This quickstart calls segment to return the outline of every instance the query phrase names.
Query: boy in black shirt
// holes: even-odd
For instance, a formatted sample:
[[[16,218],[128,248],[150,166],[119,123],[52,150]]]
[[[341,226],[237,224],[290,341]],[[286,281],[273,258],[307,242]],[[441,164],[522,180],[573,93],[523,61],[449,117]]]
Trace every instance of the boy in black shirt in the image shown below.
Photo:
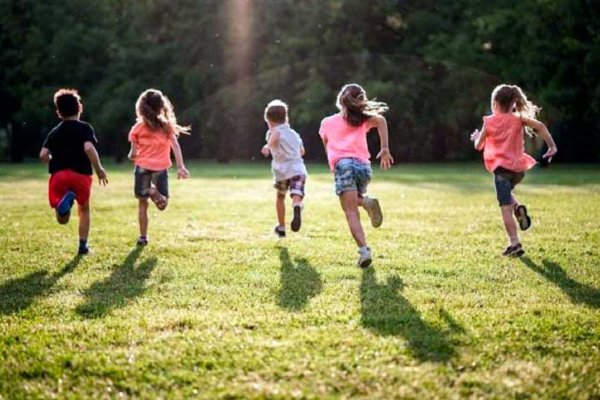
[[[61,224],[65,224],[69,221],[70,211],[74,201],[78,202],[79,224],[79,254],[86,254],[90,251],[87,243],[90,225],[90,212],[89,201],[92,183],[92,165],[97,175],[100,183],[105,186],[108,182],[106,173],[100,162],[95,146],[97,142],[93,129],[90,124],[79,120],[83,108],[77,91],[72,89],[59,89],[54,96],[54,102],[58,115],[62,120],[48,135],[45,140],[40,153],[40,158],[44,163],[48,163],[50,176],[48,188],[50,206],[55,209],[57,221]]]

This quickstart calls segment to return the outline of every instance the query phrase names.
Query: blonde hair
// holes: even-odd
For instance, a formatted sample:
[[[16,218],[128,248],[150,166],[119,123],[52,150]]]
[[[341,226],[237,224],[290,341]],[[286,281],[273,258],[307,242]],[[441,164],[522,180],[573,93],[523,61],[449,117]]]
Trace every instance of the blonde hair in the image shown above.
[[[352,126],[361,126],[365,121],[374,116],[382,114],[389,109],[386,103],[368,99],[365,91],[360,85],[352,83],[344,85],[338,94],[336,102],[336,106],[343,114],[348,123]]]
[[[172,133],[177,136],[181,133],[185,134],[189,134],[190,126],[180,126],[177,122],[173,106],[168,98],[160,90],[152,89],[148,89],[141,94],[136,102],[135,108],[138,121],[147,124],[153,130],[162,130],[167,134]]]

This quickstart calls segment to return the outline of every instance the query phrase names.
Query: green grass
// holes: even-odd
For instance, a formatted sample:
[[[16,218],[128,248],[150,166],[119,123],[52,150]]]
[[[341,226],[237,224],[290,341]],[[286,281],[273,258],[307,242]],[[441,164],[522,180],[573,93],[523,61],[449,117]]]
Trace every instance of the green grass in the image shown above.
[[[400,164],[386,174],[377,170],[369,190],[380,198],[386,216],[380,229],[365,228],[375,257],[374,267],[363,271],[354,266],[357,255],[332,186],[332,177],[323,166],[309,165],[303,230],[278,241],[271,232],[275,222],[274,197],[268,164],[231,165],[191,164],[192,180],[171,182],[172,201],[165,212],[150,212],[150,246],[140,250],[133,245],[137,236],[137,204],[132,195],[131,166],[109,165],[109,187],[94,186],[91,240],[93,255],[76,258],[77,217],[66,226],[58,226],[46,202],[46,173],[42,165],[0,165],[0,398],[349,398],[600,398],[600,166],[557,166],[531,172],[515,193],[528,206],[535,225],[521,236],[528,254],[519,260],[500,257],[506,242],[490,176],[480,164],[425,166]]]

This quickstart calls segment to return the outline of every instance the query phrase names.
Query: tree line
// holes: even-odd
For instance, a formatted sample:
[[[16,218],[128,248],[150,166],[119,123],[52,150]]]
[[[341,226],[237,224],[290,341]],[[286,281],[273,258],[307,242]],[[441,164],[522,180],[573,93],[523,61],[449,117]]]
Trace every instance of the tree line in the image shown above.
[[[468,139],[470,132],[481,125],[481,117],[489,112],[489,97],[494,85],[504,82],[520,85],[534,102],[542,107],[541,119],[546,122],[558,143],[561,161],[600,162],[600,0],[549,0],[497,1],[469,0],[442,2],[431,0],[115,0],[0,0],[0,159],[18,161],[36,155],[44,136],[57,121],[51,96],[58,87],[79,88],[84,104],[84,119],[92,123],[100,140],[99,152],[122,160],[128,151],[127,134],[135,119],[134,102],[142,91],[151,87],[160,89],[172,99],[180,123],[192,126],[192,135],[180,138],[186,158],[212,158],[221,161],[258,158],[266,128],[262,116],[267,101],[278,97],[290,105],[290,122],[303,138],[310,161],[325,158],[318,134],[320,119],[335,112],[335,95],[344,83],[359,82],[370,96],[387,103],[392,152],[397,161],[459,161],[479,158]],[[539,142],[526,143],[534,151],[541,151]]]

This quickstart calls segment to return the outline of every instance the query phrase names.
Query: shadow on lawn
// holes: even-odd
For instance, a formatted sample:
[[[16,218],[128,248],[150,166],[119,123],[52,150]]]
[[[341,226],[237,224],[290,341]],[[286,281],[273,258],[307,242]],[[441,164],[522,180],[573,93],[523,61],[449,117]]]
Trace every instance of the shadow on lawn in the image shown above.
[[[529,257],[525,256],[519,258],[524,265],[536,272],[560,288],[574,303],[578,304],[582,303],[595,308],[600,308],[600,290],[589,285],[580,283],[569,277],[565,271],[560,265],[548,260],[542,260],[542,266],[536,265]]]
[[[74,270],[83,256],[78,255],[62,267],[60,271],[49,276],[47,270],[34,272],[24,277],[9,280],[0,286],[0,314],[11,314],[16,313],[30,306],[36,298],[47,295],[55,284],[63,277]]]
[[[311,297],[318,295],[322,290],[323,283],[320,275],[310,264],[305,258],[297,258],[292,262],[287,247],[279,247],[279,256],[281,264],[281,272],[280,276],[281,282],[281,287],[279,292],[278,305],[292,311],[299,311],[306,307]]]
[[[361,299],[362,325],[380,335],[402,336],[406,339],[408,347],[412,355],[420,361],[442,362],[452,358],[455,354],[454,346],[450,335],[466,333],[464,329],[446,310],[440,310],[440,318],[447,324],[448,329],[441,329],[431,324],[423,319],[420,312],[405,298],[398,292],[403,289],[404,285],[400,278],[396,276],[389,277],[387,283],[383,284],[377,282],[374,268],[368,268],[363,271],[362,282],[360,287]]]
[[[158,260],[154,257],[145,260],[134,269],[134,265],[141,254],[143,247],[137,247],[131,251],[123,263],[115,267],[110,276],[103,281],[95,282],[89,289],[85,290],[84,295],[87,301],[77,307],[76,312],[82,316],[88,318],[96,318],[103,317],[113,309],[124,307],[132,299],[142,294],[146,291],[145,282],[150,276],[151,272],[155,267]]]

